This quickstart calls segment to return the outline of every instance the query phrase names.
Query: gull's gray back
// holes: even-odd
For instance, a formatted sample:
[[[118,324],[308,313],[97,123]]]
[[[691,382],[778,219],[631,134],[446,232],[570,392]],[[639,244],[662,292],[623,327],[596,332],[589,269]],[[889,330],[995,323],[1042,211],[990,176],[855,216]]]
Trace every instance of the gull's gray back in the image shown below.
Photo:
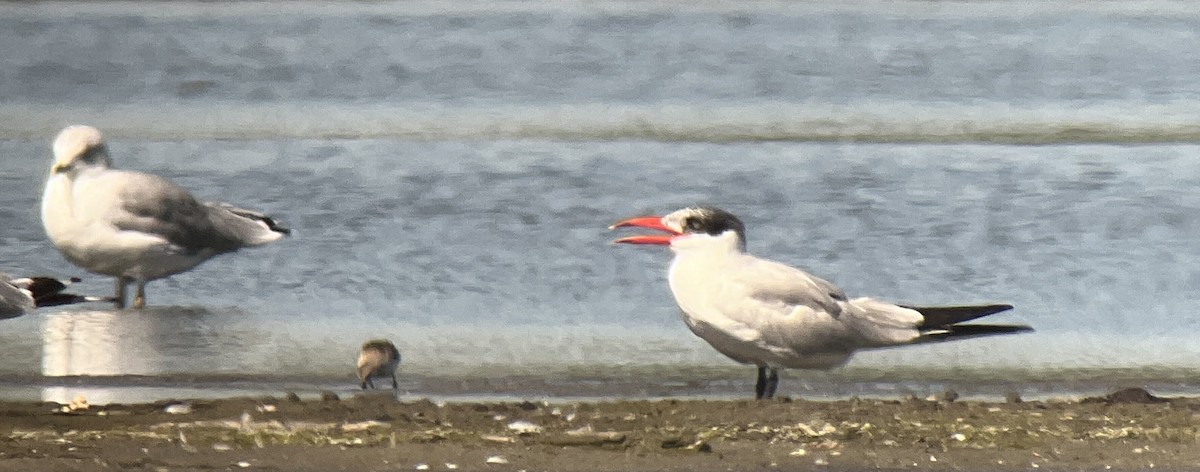
[[[163,178],[154,175],[134,172],[108,171],[106,178],[113,179],[113,185],[119,188],[118,210],[112,214],[112,224],[119,229],[159,235],[188,253],[206,252],[216,254],[234,251],[240,248],[262,244],[279,238],[270,229],[257,221],[235,213],[235,208],[219,204],[200,202],[183,188]]]

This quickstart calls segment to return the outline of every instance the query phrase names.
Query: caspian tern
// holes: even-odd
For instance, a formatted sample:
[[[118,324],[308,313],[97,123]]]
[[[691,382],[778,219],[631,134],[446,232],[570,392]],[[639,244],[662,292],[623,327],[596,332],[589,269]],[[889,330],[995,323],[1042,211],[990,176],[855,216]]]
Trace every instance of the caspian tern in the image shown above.
[[[137,172],[110,169],[111,161],[99,130],[89,126],[70,126],[60,131],[53,145],[54,161],[45,187],[42,204],[42,221],[47,234],[62,255],[72,263],[94,273],[116,277],[115,304],[124,308],[127,284],[137,283],[134,308],[145,307],[145,283],[188,270],[214,256],[278,240],[290,232],[268,216],[222,203],[201,202],[181,187],[159,176]]]
[[[790,266],[746,254],[745,226],[735,215],[714,207],[691,207],[662,216],[637,217],[618,222],[609,228],[640,227],[663,231],[668,234],[634,236],[617,239],[614,243],[668,245],[675,254],[668,273],[669,286],[690,330],[721,353],[740,363],[757,365],[756,398],[772,398],[778,384],[778,368],[829,369],[845,364],[856,350],[1032,331],[1027,325],[959,324],[963,322],[1011,309],[1012,305],[1000,304],[969,306],[925,307],[904,306],[870,298],[848,298],[841,289],[831,283]]]
[[[393,390],[398,389],[396,372],[401,360],[400,353],[394,344],[389,341],[380,339],[368,341],[362,347],[357,362],[357,373],[360,380],[360,387],[365,390],[368,386],[375,388],[372,378],[391,378]]]
[[[22,315],[30,312],[37,307],[56,306],[77,303],[107,300],[97,297],[84,296],[64,292],[68,285],[79,280],[74,278],[64,281],[48,277],[34,277],[12,278],[0,272],[0,318],[10,318]]]

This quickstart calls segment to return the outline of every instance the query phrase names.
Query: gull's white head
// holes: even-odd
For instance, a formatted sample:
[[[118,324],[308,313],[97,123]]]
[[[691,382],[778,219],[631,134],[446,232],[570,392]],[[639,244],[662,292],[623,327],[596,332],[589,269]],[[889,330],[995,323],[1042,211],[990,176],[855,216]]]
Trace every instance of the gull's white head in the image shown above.
[[[720,237],[732,232],[736,238],[739,249],[745,250],[745,227],[741,220],[727,211],[713,207],[690,207],[675,211],[665,216],[650,216],[631,218],[612,225],[610,229],[629,226],[653,229],[670,233],[665,235],[646,235],[634,236],[618,239],[615,243],[640,244],[669,245],[675,241],[695,235],[705,237]]]
[[[100,132],[94,127],[83,125],[73,125],[65,128],[58,134],[53,144],[54,160],[51,172],[55,174],[68,171],[79,165],[99,165],[107,168],[111,163],[106,146]]]

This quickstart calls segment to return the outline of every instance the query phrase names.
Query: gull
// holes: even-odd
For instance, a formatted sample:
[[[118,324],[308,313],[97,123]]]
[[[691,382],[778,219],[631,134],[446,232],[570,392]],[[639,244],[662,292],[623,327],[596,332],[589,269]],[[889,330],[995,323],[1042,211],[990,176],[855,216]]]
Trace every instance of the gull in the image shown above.
[[[106,300],[98,297],[83,296],[64,292],[68,285],[80,279],[74,278],[64,281],[49,277],[31,277],[13,278],[6,274],[0,272],[0,318],[11,318],[26,314],[38,307],[54,306],[85,302]]]
[[[638,227],[664,231],[668,234],[634,236],[617,239],[615,243],[669,246],[674,255],[668,274],[670,289],[689,329],[721,353],[739,363],[757,365],[756,398],[772,398],[778,385],[778,368],[827,370],[847,363],[857,349],[880,348],[1029,331],[1029,326],[968,324],[960,323],[1012,309],[1012,305],[1000,304],[916,308],[865,297],[850,299],[834,284],[782,263],[752,256],[745,251],[745,226],[735,215],[715,207],[690,207],[662,216],[637,217],[618,222],[609,228]]]
[[[127,285],[132,282],[137,285],[133,308],[145,307],[145,286],[147,282],[186,271],[215,256],[278,240],[290,232],[266,215],[227,204],[199,201],[183,188],[164,178],[146,173],[113,169],[108,150],[100,133],[95,127],[76,125],[63,128],[53,143],[54,160],[42,199],[42,222],[47,234],[57,249],[68,261],[91,272],[116,278],[115,305],[120,308],[125,306]]]
[[[360,380],[360,387],[365,390],[368,386],[375,388],[372,378],[391,378],[393,390],[398,389],[396,373],[402,357],[395,345],[387,340],[379,339],[368,341],[362,347],[357,362],[357,373]]]

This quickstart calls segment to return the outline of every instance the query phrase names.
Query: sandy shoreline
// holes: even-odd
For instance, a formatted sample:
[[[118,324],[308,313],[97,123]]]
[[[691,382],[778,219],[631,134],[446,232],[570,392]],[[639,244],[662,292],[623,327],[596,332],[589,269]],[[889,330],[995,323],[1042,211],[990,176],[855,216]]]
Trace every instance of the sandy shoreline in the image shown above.
[[[1190,468],[1200,463],[1200,423],[1195,419],[1200,406],[1198,398],[1157,399],[1135,390],[1112,396],[1073,401],[991,402],[939,400],[731,401],[679,400],[541,403],[528,402],[439,404],[428,401],[398,402],[386,394],[359,395],[351,398],[315,400],[264,397],[95,406],[0,402],[0,470],[357,470],[614,470],[786,470],[937,469],[1000,470],[1128,470]]]

